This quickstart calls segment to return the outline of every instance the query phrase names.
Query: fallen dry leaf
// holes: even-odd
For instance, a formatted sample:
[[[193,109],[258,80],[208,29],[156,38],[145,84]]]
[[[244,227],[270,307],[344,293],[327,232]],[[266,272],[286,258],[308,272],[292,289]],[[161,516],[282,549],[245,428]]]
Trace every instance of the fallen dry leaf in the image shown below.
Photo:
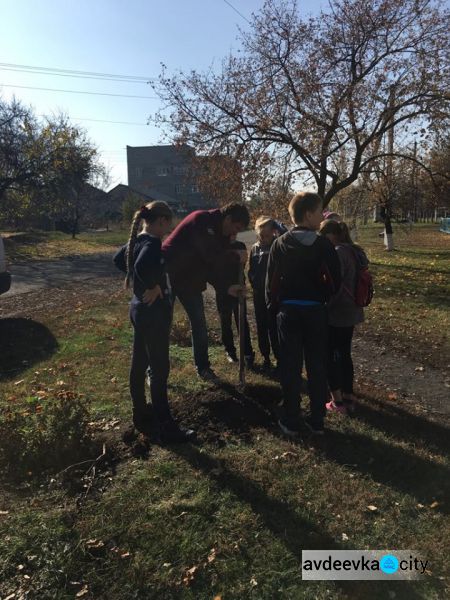
[[[192,582],[199,567],[198,566],[194,566],[185,571],[185,575],[182,580],[182,581],[184,585],[189,586]]]
[[[212,563],[216,558],[217,554],[217,551],[214,547],[210,552],[207,558],[207,562],[210,563]]]
[[[95,539],[89,539],[91,540],[87,540],[85,544],[87,548],[92,549],[98,549],[104,547],[105,543],[101,540]]]
[[[430,508],[432,508],[433,509],[438,507],[439,506],[439,502],[435,501],[434,502],[430,504]]]
[[[368,505],[367,508],[369,511],[374,512],[378,510],[378,507],[374,505]]]
[[[82,589],[77,593],[75,597],[78,598],[82,597],[89,593],[89,590],[87,585],[84,585]]]

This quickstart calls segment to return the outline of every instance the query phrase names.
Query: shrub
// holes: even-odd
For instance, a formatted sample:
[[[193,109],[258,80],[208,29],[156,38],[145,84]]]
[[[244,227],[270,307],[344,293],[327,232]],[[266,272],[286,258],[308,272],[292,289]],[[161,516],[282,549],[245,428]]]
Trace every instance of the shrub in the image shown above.
[[[89,431],[89,408],[86,400],[74,392],[60,391],[53,396],[42,400],[37,397],[28,397],[27,406],[13,410],[7,409],[0,412],[0,470],[14,479],[21,479],[40,476],[47,473],[59,471],[70,465],[89,458],[95,454],[95,444]]]

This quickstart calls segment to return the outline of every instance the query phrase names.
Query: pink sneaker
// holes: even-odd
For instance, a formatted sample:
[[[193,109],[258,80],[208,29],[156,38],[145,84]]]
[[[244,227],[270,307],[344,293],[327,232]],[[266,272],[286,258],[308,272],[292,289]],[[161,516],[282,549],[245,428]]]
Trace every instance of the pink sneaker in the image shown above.
[[[343,405],[336,405],[334,401],[332,400],[326,404],[327,411],[328,410],[332,412],[337,412],[343,414],[347,414],[347,410],[345,406]]]

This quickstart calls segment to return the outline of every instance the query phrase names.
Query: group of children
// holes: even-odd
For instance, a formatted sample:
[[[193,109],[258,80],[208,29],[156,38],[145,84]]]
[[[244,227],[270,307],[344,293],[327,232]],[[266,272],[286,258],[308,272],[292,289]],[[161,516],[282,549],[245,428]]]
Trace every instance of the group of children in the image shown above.
[[[259,349],[263,359],[263,370],[271,370],[271,352],[275,360],[283,394],[283,402],[280,408],[279,426],[286,435],[296,436],[300,433],[302,372],[303,361],[306,367],[311,414],[303,420],[314,434],[323,434],[326,410],[347,413],[353,410],[353,370],[351,348],[354,326],[363,320],[363,309],[355,294],[359,271],[367,266],[367,257],[361,248],[352,242],[347,227],[334,212],[324,216],[321,198],[316,193],[302,192],[294,195],[288,207],[294,227],[290,231],[274,219],[264,216],[256,220],[255,229],[258,239],[250,251],[248,277],[252,288]],[[191,440],[195,432],[180,428],[171,415],[167,394],[167,380],[169,372],[169,338],[172,315],[173,291],[166,270],[161,241],[171,226],[172,215],[169,206],[162,202],[152,202],[137,212],[133,221],[129,243],[115,255],[115,263],[127,276],[127,285],[132,281],[134,295],[131,302],[130,315],[135,334],[130,379],[130,391],[133,403],[133,423],[138,430],[147,432],[151,420],[156,422],[162,442],[179,442]],[[228,361],[237,362],[237,356],[232,330],[233,315],[238,326],[238,295],[243,292],[242,270],[246,255],[246,245],[236,240],[236,233],[245,227],[245,210],[242,206],[233,212],[205,211],[224,224],[216,230],[207,229],[209,235],[228,236],[223,245],[223,256],[238,255],[238,260],[217,262],[227,285],[216,286],[216,301],[221,323],[222,339]],[[245,361],[248,368],[254,368],[254,355],[248,322],[245,316]],[[147,403],[145,396],[146,369],[150,370],[151,390],[151,405]],[[226,226],[227,213],[229,218],[230,226]],[[142,233],[137,235],[142,223]]]

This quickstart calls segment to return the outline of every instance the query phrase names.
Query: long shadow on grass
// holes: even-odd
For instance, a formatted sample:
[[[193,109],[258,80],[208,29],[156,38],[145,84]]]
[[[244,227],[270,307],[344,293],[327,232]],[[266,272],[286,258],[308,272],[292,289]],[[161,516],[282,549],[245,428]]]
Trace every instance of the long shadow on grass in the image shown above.
[[[446,467],[433,461],[422,458],[397,446],[388,444],[379,439],[375,439],[355,432],[332,430],[328,430],[326,439],[318,443],[322,452],[327,459],[342,465],[348,466],[368,476],[373,480],[416,498],[419,503],[429,504],[435,500],[441,501],[437,509],[447,515],[450,508],[443,503],[450,492],[450,472]]]
[[[387,404],[368,396],[363,395],[367,402],[358,404],[358,419],[383,432],[408,442],[420,442],[425,444],[442,456],[447,456],[450,452],[450,428],[411,413],[397,405]]]
[[[173,446],[171,450],[194,468],[199,469],[222,489],[229,489],[240,501],[249,505],[254,513],[261,517],[265,525],[285,546],[299,560],[299,570],[302,556],[302,549],[338,550],[344,548],[315,523],[301,516],[287,503],[270,496],[256,483],[229,469],[225,462],[217,460],[193,446]],[[337,582],[333,582],[348,597],[356,600],[369,598],[376,599],[386,599],[389,590],[396,589],[398,598],[413,600],[424,597],[415,588],[417,583],[400,582],[398,587],[392,582],[379,582],[375,590],[373,582]],[[274,592],[273,598],[281,597]],[[305,587],[312,582],[304,582]]]
[[[0,320],[0,381],[14,378],[17,374],[53,354],[58,349],[58,343],[52,332],[44,325],[27,318],[6,318]]]
[[[331,428],[323,439],[314,440],[305,432],[304,439],[317,446],[327,459],[343,465],[349,465],[372,479],[416,498],[418,503],[429,504],[436,500],[441,501],[449,491],[450,483],[449,470],[443,465],[419,456],[407,450],[374,437],[348,430],[343,432]],[[279,396],[279,390],[271,386],[248,386],[244,394],[230,384],[222,383],[220,387],[192,398],[190,403],[184,399],[181,410],[177,410],[177,414],[188,424],[194,426],[205,441],[217,441],[225,431],[245,439],[251,435],[252,428],[263,428],[277,436],[275,403]],[[384,423],[380,418],[378,425],[380,430],[387,431],[401,426],[397,419],[384,414]],[[449,508],[440,502],[439,510],[447,514]],[[409,437],[402,435],[410,442],[415,439],[412,429]],[[431,437],[438,432],[432,429],[427,433]],[[440,437],[445,434],[440,430]]]

